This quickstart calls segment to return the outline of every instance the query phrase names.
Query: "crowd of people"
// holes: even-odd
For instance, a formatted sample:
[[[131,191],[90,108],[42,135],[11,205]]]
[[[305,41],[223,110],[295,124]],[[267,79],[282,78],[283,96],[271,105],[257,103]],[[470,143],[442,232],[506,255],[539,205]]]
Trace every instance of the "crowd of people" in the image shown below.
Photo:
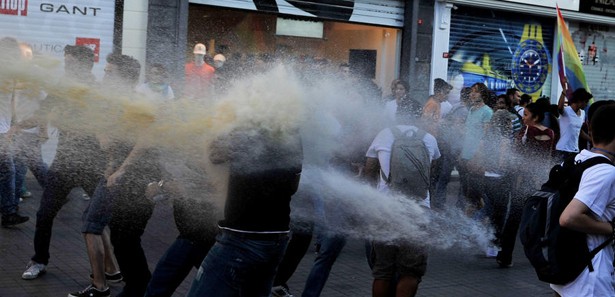
[[[19,196],[27,196],[23,181],[29,168],[43,189],[35,224],[34,253],[21,277],[30,281],[45,274],[49,262],[53,222],[74,187],[82,187],[90,201],[83,214],[82,232],[91,269],[91,285],[67,296],[110,296],[109,283],[125,283],[119,296],[171,296],[193,268],[199,269],[187,296],[293,296],[287,283],[315,237],[317,254],[301,296],[320,296],[336,259],[344,249],[348,235],[333,227],[352,216],[338,203],[328,200],[327,193],[314,184],[302,192],[302,170],[308,166],[331,167],[357,181],[370,183],[383,195],[405,195],[428,213],[458,211],[480,224],[494,228],[493,240],[484,252],[503,268],[510,268],[524,199],[545,182],[552,166],[569,158],[589,158],[589,154],[615,159],[612,132],[607,132],[613,111],[611,100],[588,107],[598,120],[590,122],[584,115],[592,96],[586,89],[564,90],[555,105],[546,97],[535,99],[513,88],[498,96],[481,82],[460,89],[460,102],[449,103],[448,96],[456,89],[442,78],[434,79],[432,96],[416,99],[407,80],[394,79],[386,96],[369,80],[352,71],[352,66],[344,63],[334,68],[327,59],[312,59],[295,63],[301,84],[310,85],[322,71],[333,71],[344,99],[361,97],[361,103],[373,108],[378,118],[357,119],[335,109],[326,121],[328,138],[343,148],[316,155],[312,151],[326,140],[305,138],[301,121],[272,125],[269,118],[288,116],[267,114],[228,126],[215,126],[217,120],[233,118],[226,113],[216,115],[201,125],[217,132],[198,153],[155,142],[157,133],[173,134],[159,125],[163,119],[174,118],[173,124],[182,125],[171,102],[202,102],[203,98],[219,98],[233,89],[234,78],[267,71],[275,58],[265,55],[243,59],[244,64],[218,53],[211,59],[204,44],[195,44],[192,61],[186,64],[182,86],[176,84],[162,63],[147,65],[144,82],[140,84],[141,63],[129,56],[114,52],[105,58],[105,77],[98,83],[92,73],[95,53],[88,47],[67,45],[64,50],[64,78],[51,84],[24,67],[33,56],[31,47],[12,38],[0,39],[0,61],[5,64],[2,79],[0,170],[1,227],[15,227],[31,219],[19,212]],[[373,296],[414,296],[427,268],[429,245],[404,238],[382,241],[371,238],[366,244],[366,253],[373,276]],[[609,234],[599,221],[612,221],[606,209],[615,209],[613,170],[610,166],[598,185],[582,179],[583,201],[602,201],[596,204],[579,203],[566,213],[566,222],[589,233]],[[171,198],[179,235],[151,273],[140,238],[161,196]],[[40,146],[49,136],[49,126],[58,129],[58,145],[52,164],[44,163]],[[309,201],[312,215],[291,215],[298,190]],[[455,202],[448,201],[447,187],[456,169],[461,186]],[[408,193],[398,181],[404,166],[412,168],[412,191]],[[212,167],[221,164],[228,166],[221,192]],[[406,163],[398,151],[410,148],[413,162]],[[553,287],[562,296],[577,296],[568,288]],[[223,192],[223,208],[213,197]],[[193,186],[202,197],[194,197],[188,188]]]

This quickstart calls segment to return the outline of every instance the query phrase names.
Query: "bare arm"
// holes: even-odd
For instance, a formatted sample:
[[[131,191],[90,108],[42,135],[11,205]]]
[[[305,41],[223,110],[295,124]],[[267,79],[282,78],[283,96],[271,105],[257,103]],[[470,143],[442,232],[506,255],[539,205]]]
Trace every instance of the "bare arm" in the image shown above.
[[[572,199],[572,200],[565,209],[560,217],[559,222],[561,226],[581,232],[591,234],[597,234],[610,235],[613,233],[613,229],[610,223],[598,221],[589,215],[591,210],[582,202],[576,199]]]
[[[563,81],[564,89],[560,95],[558,102],[558,108],[559,114],[564,114],[564,105],[567,92],[568,88],[568,86],[566,78],[564,78]]]
[[[364,171],[364,176],[365,180],[371,183],[375,183],[377,181],[380,168],[379,162],[377,158],[366,157],[366,161]]]

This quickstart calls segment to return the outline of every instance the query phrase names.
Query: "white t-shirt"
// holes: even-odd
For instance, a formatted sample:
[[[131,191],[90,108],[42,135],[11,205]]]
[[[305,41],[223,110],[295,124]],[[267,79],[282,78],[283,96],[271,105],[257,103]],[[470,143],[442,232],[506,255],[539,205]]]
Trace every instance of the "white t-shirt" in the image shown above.
[[[393,121],[393,123],[396,119],[397,106],[397,102],[394,98],[394,100],[391,100],[385,103],[385,113],[387,120]]]
[[[453,108],[453,106],[448,100],[444,100],[446,101],[441,102],[440,107],[440,113],[441,119],[445,117],[448,113],[450,113]]]
[[[389,128],[386,128],[378,133],[367,151],[366,156],[370,158],[378,158],[382,172],[386,176],[388,176],[390,171],[390,165],[391,149],[395,139],[393,134]],[[428,133],[426,133],[423,139],[423,141],[428,151],[431,161],[432,161],[441,157],[435,137]],[[388,194],[390,190],[385,180],[382,179],[382,175],[379,174],[379,180],[377,188],[380,192]],[[411,129],[415,132],[419,130],[416,126],[400,125],[395,126],[403,133],[405,133]],[[429,207],[430,205],[429,194],[427,191],[425,200],[423,200],[424,206]]]
[[[615,216],[615,166],[607,164],[599,164],[589,168],[583,173],[578,192],[575,194],[574,198],[585,204],[591,211],[594,218],[600,221],[611,221]],[[592,260],[594,271],[590,273],[588,267],[572,282],[566,285],[551,285],[551,287],[563,297],[571,297],[590,296],[594,297],[607,296],[615,296],[615,282],[613,264],[613,255],[614,251],[612,245],[608,245],[597,254]],[[606,240],[608,236],[602,235],[588,234],[587,239],[588,248],[592,250]],[[574,159],[583,161],[593,157],[607,157],[587,150],[582,150]]]
[[[560,130],[560,138],[556,145],[556,150],[564,151],[569,152],[578,152],[579,150],[578,144],[580,131],[582,127],[583,123],[585,119],[585,114],[584,110],[580,109],[580,115],[577,115],[575,111],[570,106],[566,106],[563,113],[558,119]]]

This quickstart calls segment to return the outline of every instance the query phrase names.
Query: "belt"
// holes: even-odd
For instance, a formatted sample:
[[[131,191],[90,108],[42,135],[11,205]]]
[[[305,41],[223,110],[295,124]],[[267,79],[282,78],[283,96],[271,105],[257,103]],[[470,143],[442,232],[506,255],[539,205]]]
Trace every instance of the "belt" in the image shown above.
[[[227,233],[233,236],[245,239],[252,240],[269,240],[274,241],[287,238],[289,237],[289,233],[288,232],[282,233],[264,233],[242,232],[238,232],[226,229],[222,229],[222,233]]]

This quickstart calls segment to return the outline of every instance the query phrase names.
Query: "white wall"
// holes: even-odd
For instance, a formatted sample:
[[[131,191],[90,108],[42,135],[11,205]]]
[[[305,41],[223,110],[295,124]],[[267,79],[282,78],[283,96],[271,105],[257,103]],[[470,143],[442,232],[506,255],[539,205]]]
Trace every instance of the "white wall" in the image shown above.
[[[128,1],[124,1],[123,28],[122,45],[122,53],[134,57],[139,61],[142,67],[141,73],[143,77],[146,54],[146,43],[148,14],[148,0],[132,0]]]

